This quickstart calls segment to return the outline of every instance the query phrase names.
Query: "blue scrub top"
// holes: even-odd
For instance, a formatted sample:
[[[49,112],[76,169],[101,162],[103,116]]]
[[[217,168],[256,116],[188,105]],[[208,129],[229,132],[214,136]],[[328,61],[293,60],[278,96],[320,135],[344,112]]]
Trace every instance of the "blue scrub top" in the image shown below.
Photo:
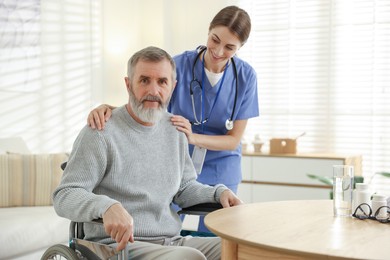
[[[228,131],[225,127],[225,122],[231,116],[236,92],[235,74],[232,63],[226,68],[225,76],[222,87],[220,84],[222,78],[213,88],[204,73],[202,81],[203,64],[200,58],[196,63],[194,71],[196,79],[200,81],[205,89],[204,114],[203,119],[208,118],[208,120],[205,124],[197,126],[192,125],[192,132],[197,133],[211,135],[225,135]],[[241,143],[234,151],[214,151],[208,150],[206,156],[202,171],[198,178],[198,181],[205,184],[213,185],[221,183],[227,185],[238,185],[241,181],[242,177],[241,170]],[[177,85],[172,96],[169,107],[169,111],[176,115],[180,115],[186,118],[191,122],[195,122],[190,93],[190,83],[193,78],[192,74],[194,61],[198,53],[195,49],[194,51],[187,51],[174,57],[177,68]],[[235,56],[234,58],[237,70],[238,82],[238,93],[236,107],[233,120],[242,120],[259,116],[256,72],[249,64]],[[194,88],[194,101],[197,118],[200,122],[201,114],[200,89]],[[222,88],[218,95],[214,108],[212,108],[220,86]],[[189,144],[190,154],[192,153],[194,146]]]

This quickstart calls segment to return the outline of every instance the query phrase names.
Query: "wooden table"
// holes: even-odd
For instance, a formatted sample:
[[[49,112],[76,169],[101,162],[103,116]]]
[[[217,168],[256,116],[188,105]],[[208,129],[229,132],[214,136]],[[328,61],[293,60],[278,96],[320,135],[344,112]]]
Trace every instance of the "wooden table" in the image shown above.
[[[309,200],[305,201],[285,201],[245,204],[235,207],[218,210],[206,215],[205,224],[209,229],[222,238],[222,259],[287,259],[291,260],[296,259],[390,259],[390,223],[384,224],[374,220],[359,220],[352,217],[333,217],[333,205],[331,200]]]

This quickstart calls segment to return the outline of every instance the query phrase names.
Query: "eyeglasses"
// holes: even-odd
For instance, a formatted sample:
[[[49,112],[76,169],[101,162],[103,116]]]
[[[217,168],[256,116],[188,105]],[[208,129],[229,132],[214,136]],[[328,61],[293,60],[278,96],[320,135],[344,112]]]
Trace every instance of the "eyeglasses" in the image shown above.
[[[388,206],[382,206],[378,208],[374,214],[372,214],[372,209],[370,205],[366,203],[362,203],[356,208],[354,214],[353,212],[352,216],[361,220],[369,219],[376,220],[382,223],[386,223],[390,222],[390,218],[389,215],[390,211],[390,207]]]

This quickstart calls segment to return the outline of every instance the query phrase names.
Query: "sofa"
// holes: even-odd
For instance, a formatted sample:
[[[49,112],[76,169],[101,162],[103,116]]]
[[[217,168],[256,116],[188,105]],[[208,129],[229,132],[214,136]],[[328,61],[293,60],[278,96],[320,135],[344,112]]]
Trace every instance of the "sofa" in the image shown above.
[[[61,180],[62,172],[60,165],[68,159],[68,154],[64,153],[40,154],[35,154],[17,153],[6,151],[0,154],[0,259],[6,259],[29,260],[40,259],[46,249],[55,244],[67,244],[69,233],[69,220],[59,217],[53,209],[51,196],[53,191]]]

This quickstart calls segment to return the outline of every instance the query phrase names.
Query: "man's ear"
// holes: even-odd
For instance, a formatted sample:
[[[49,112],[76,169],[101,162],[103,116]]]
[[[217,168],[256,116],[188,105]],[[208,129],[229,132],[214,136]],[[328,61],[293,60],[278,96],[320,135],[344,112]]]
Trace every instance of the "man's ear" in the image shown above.
[[[127,92],[131,91],[130,90],[130,81],[128,77],[125,77],[124,79],[125,81]]]

